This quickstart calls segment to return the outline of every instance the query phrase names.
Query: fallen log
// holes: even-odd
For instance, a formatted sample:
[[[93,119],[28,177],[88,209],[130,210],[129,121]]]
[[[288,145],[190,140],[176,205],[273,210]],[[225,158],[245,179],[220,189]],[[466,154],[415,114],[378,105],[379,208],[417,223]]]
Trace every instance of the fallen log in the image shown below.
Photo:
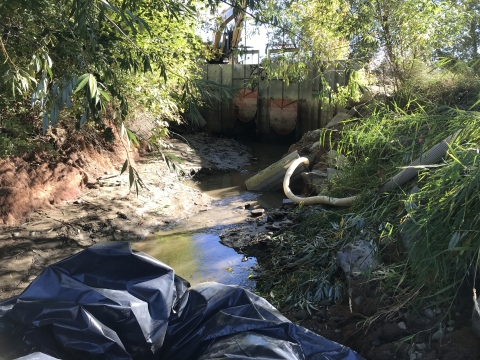
[[[247,180],[245,182],[247,189],[251,191],[275,191],[281,189],[283,180],[288,169],[295,160],[299,158],[298,152],[294,151],[280,160],[266,168]],[[301,177],[302,172],[309,171],[306,165],[295,167],[291,175],[293,181]]]

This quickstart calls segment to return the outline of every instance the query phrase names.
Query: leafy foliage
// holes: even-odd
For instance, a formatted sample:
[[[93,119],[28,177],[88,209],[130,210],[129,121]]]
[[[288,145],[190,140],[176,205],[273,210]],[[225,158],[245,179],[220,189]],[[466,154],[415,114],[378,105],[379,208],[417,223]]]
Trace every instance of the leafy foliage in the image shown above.
[[[99,122],[101,113],[105,108],[105,103],[113,100],[113,107],[121,120],[125,120],[130,108],[129,103],[134,103],[167,120],[177,120],[197,94],[186,84],[198,81],[197,60],[204,56],[204,47],[194,33],[195,3],[171,0],[163,2],[150,1],[63,0],[59,1],[40,0],[36,1],[5,1],[0,6],[0,25],[3,29],[0,73],[4,74],[0,82],[0,104],[7,104],[31,96],[31,104],[41,112],[44,133],[49,125],[55,126],[63,109],[69,109],[69,116],[75,116],[79,127],[89,119]]]
[[[279,77],[290,80],[301,80],[312,67],[321,68],[328,63],[335,67],[336,62],[343,62],[346,69],[353,73],[363,65],[373,68],[382,74],[382,85],[393,85],[397,91],[414,75],[418,63],[431,64],[436,61],[441,49],[457,49],[459,37],[467,36],[468,20],[474,21],[474,16],[466,16],[464,9],[468,5],[469,0],[458,2],[406,1],[380,0],[376,1],[348,0],[326,1],[322,0],[306,1],[300,0],[292,2],[268,2],[259,12],[258,18],[262,21],[274,23],[269,40],[269,46],[277,48],[280,54],[271,57],[263,63],[270,77]],[[346,90],[340,87],[343,92],[351,93],[348,85]],[[337,93],[338,89],[330,89],[332,93]]]
[[[480,245],[478,241],[478,197],[480,174],[478,170],[480,135],[480,115],[476,112],[447,109],[437,109],[437,113],[416,112],[412,113],[403,112],[398,108],[382,108],[371,116],[344,128],[337,150],[343,152],[350,160],[350,165],[344,169],[344,175],[336,180],[332,195],[343,196],[361,193],[362,199],[353,210],[366,221],[372,229],[389,227],[389,235],[382,240],[382,236],[377,237],[380,248],[387,238],[389,243],[397,238],[410,239],[411,249],[406,251],[407,256],[402,270],[404,275],[400,278],[393,276],[389,280],[399,281],[392,284],[392,289],[400,290],[408,288],[413,300],[422,288],[424,298],[432,297],[437,301],[450,301],[476,261]],[[446,137],[459,131],[459,135],[451,145],[443,161],[437,164],[419,167],[418,179],[387,195],[378,193],[378,187],[421,154]],[[409,192],[414,185],[418,186],[416,192]]]
[[[262,265],[268,273],[257,278],[257,289],[273,303],[287,311],[294,308],[306,309],[309,313],[318,309],[319,303],[340,302],[347,292],[344,282],[344,276],[337,262],[337,252],[347,243],[348,239],[360,233],[361,228],[354,214],[341,211],[327,211],[318,206],[307,208],[302,208],[297,211],[297,216],[304,219],[299,229],[282,234],[273,239],[273,249]]]

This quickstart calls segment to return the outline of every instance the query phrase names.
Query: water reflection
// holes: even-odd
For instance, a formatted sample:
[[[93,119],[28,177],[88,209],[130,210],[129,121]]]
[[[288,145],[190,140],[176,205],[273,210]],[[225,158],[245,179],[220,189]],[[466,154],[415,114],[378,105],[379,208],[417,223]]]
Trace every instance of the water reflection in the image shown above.
[[[214,281],[231,285],[239,285],[245,288],[253,289],[255,286],[255,282],[248,279],[252,266],[256,264],[256,260],[251,258],[242,263],[243,256],[237,253],[233,249],[223,246],[219,241],[219,237],[213,234],[197,233],[189,233],[185,234],[177,234],[165,236],[160,236],[156,235],[144,241],[132,245],[132,249],[144,252],[168,265],[174,269],[175,273],[186,279],[193,285],[207,281]]]
[[[244,203],[258,202],[261,207],[268,208],[275,208],[281,206],[284,196],[283,192],[250,192],[246,190],[245,181],[259,171],[279,160],[287,150],[287,146],[283,144],[268,144],[243,142],[252,149],[252,157],[257,159],[237,172],[200,176],[185,182],[190,186],[198,189],[217,200],[211,204],[212,210],[195,214],[186,221],[179,222],[171,228],[170,233],[166,233],[153,235],[146,240],[132,245],[135,250],[142,251],[160,260],[173,268],[177,274],[188,280],[192,285],[207,281],[214,281],[226,284],[239,285],[243,287],[253,289],[256,284],[247,278],[251,271],[251,267],[256,264],[256,259],[250,259],[242,263],[243,255],[236,253],[233,249],[223,246],[219,241],[218,233],[226,227],[243,222],[245,218],[243,207]]]
[[[186,184],[203,192],[215,199],[227,199],[234,196],[242,196],[247,202],[255,198],[263,208],[275,208],[281,206],[284,195],[282,191],[274,192],[248,192],[245,186],[245,181],[260,171],[279,160],[287,151],[289,147],[284,144],[269,144],[247,141],[249,140],[242,140],[243,143],[251,148],[253,161],[247,165],[240,171],[201,176],[201,175],[192,180],[186,181]]]

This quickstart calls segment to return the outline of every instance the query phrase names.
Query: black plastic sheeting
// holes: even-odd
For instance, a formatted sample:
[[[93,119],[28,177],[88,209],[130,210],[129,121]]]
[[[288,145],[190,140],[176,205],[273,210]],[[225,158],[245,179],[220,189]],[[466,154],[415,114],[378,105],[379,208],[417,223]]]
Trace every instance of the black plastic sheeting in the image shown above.
[[[45,360],[54,358],[63,359],[170,359],[244,359],[248,358],[267,359],[301,359],[358,360],[363,359],[350,349],[313,333],[290,322],[265,300],[244,289],[215,283],[205,283],[190,288],[188,282],[175,275],[171,268],[146,254],[132,251],[128,243],[119,242],[95,245],[77,254],[50,266],[19,296],[0,302],[0,336],[4,332],[22,337],[32,353],[22,358]]]

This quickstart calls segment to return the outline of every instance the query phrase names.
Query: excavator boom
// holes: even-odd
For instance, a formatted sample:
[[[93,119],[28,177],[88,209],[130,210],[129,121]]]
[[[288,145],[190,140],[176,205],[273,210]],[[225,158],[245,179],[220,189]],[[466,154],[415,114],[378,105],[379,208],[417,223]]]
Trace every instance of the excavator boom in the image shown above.
[[[241,33],[243,26],[243,21],[245,16],[246,0],[243,0],[241,9],[236,9],[233,7],[229,7],[220,14],[219,18],[221,22],[217,30],[214,35],[214,39],[211,46],[213,51],[213,57],[208,61],[211,63],[223,63],[227,60],[228,61],[232,53],[237,47],[241,39]],[[233,31],[227,31],[226,28],[229,23],[235,19]]]

